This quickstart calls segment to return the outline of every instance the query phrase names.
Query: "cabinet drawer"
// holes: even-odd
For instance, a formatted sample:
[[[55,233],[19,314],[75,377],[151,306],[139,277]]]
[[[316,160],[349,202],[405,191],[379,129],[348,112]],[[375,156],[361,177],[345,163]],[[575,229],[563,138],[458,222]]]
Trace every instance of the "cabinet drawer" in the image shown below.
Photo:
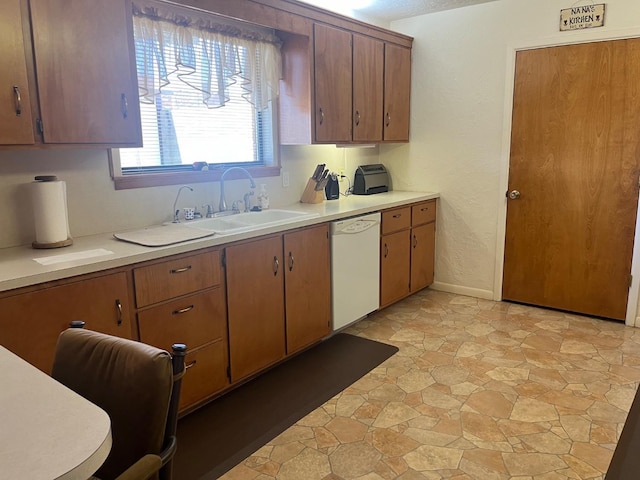
[[[182,410],[212,395],[226,387],[229,383],[226,373],[228,363],[227,354],[226,343],[222,341],[218,341],[205,347],[192,351],[187,351],[185,362],[187,369],[183,379],[182,387],[179,405],[179,409]]]
[[[411,226],[411,207],[407,207],[397,208],[399,209],[387,210],[382,212],[382,233],[383,235],[408,228]]]
[[[134,269],[134,276],[137,304],[138,308],[200,290],[221,284],[220,251],[214,251],[169,261],[154,265]]]
[[[138,317],[140,340],[145,343],[170,351],[173,343],[184,343],[189,350],[221,338],[226,337],[226,314],[225,297],[223,288],[216,288],[168,302],[139,312]]]
[[[411,222],[412,226],[414,226],[429,223],[435,221],[436,217],[436,200],[431,200],[426,202],[425,202],[414,205],[411,208]]]

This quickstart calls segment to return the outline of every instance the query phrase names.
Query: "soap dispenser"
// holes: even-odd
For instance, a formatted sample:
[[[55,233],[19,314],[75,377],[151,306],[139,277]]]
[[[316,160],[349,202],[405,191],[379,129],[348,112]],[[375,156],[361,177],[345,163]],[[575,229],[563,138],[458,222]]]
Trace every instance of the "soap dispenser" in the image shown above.
[[[268,194],[266,190],[266,184],[260,184],[260,190],[257,197],[258,206],[263,210],[268,209],[269,207],[269,198]]]

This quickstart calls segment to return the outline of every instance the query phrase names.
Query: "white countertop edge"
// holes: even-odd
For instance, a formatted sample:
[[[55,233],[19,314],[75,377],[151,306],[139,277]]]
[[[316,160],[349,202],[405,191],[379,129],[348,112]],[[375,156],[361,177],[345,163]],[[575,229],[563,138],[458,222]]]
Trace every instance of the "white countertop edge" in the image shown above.
[[[327,200],[318,204],[304,204],[300,203],[276,208],[318,213],[318,216],[303,219],[283,225],[255,229],[251,231],[230,235],[217,235],[160,247],[147,247],[118,240],[113,237],[114,232],[74,238],[73,245],[57,249],[33,249],[30,245],[0,249],[0,292],[101,271],[197,250],[293,229],[337,220],[440,197],[439,193],[398,191],[393,191],[379,194],[366,196],[352,195],[335,200]],[[85,251],[104,248],[114,254],[44,266],[33,259]]]

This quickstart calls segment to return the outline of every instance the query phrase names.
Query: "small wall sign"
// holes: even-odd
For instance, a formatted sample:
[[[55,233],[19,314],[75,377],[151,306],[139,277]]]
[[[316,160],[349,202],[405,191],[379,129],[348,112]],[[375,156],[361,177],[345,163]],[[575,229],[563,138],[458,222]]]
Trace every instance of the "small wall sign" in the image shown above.
[[[577,6],[561,10],[560,17],[560,31],[572,30],[599,27],[604,26],[605,4],[591,4],[593,5]]]

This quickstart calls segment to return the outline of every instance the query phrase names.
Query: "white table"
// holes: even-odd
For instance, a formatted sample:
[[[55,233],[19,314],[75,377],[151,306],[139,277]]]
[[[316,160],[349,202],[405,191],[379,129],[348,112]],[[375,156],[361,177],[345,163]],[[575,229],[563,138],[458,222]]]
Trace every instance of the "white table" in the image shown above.
[[[0,480],[50,480],[55,479],[86,480],[100,467],[107,457],[112,445],[110,420],[106,412],[4,348],[0,345]]]

